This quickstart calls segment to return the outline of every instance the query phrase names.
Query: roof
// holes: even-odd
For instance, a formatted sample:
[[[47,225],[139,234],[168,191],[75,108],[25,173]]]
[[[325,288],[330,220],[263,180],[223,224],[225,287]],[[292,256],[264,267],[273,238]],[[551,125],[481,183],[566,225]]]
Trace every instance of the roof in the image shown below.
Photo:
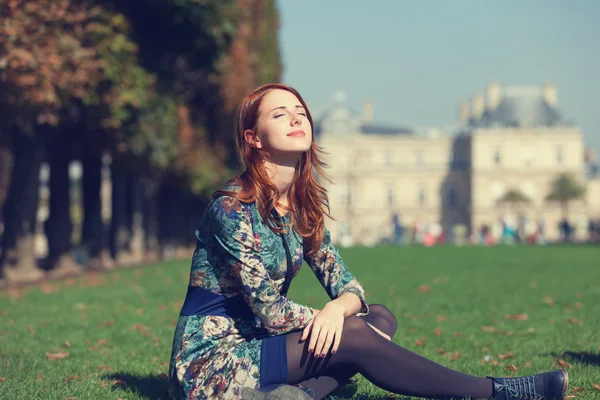
[[[496,108],[492,110],[486,109],[482,115],[478,120],[471,121],[471,125],[478,127],[492,127],[496,126],[509,127],[551,127],[565,124],[560,113],[555,106],[548,103],[544,98],[541,89],[536,87],[507,87],[504,91],[502,98]]]
[[[324,132],[330,134],[347,134],[356,133],[368,135],[402,135],[413,134],[413,130],[404,126],[393,126],[389,124],[378,123],[373,121],[363,121],[360,114],[348,106],[346,102],[346,98],[343,92],[336,92],[334,95],[333,103],[315,122],[315,135],[317,136]]]

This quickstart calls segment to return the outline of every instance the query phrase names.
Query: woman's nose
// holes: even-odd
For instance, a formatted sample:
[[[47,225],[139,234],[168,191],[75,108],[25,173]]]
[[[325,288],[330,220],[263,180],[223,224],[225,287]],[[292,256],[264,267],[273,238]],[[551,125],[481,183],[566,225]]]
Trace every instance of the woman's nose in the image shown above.
[[[301,125],[302,123],[302,119],[297,115],[292,116],[291,125]]]

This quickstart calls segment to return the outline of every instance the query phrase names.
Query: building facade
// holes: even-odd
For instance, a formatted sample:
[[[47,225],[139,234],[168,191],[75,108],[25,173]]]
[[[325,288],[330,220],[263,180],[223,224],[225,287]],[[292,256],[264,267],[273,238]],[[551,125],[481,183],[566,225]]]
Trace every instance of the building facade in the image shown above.
[[[454,227],[462,225],[471,233],[500,220],[517,220],[524,233],[534,232],[541,222],[549,239],[559,238],[558,225],[563,213],[559,205],[546,201],[551,182],[561,173],[569,173],[588,188],[584,199],[570,203],[568,219],[581,233],[590,218],[600,218],[600,179],[589,173],[581,129],[564,119],[558,109],[556,87],[547,83],[539,87],[504,87],[493,81],[484,93],[476,94],[471,101],[459,106],[459,124],[456,128],[439,130],[431,129],[420,131],[405,127],[386,126],[373,122],[373,105],[366,103],[361,113],[348,109],[343,93],[337,93],[331,106],[315,124],[316,141],[328,153],[325,158],[330,167],[327,173],[334,183],[326,182],[333,219],[326,222],[337,243],[371,245],[389,241],[398,225],[410,228],[416,224],[436,225],[451,233]],[[530,200],[518,206],[503,203],[501,199],[509,191],[520,191]]]

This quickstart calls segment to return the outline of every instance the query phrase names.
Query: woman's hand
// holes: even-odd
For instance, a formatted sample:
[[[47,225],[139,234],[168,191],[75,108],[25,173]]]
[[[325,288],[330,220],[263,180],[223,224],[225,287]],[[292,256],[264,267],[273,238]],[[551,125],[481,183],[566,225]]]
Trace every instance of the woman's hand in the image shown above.
[[[308,351],[313,352],[315,359],[319,357],[324,358],[331,347],[332,354],[335,354],[339,346],[341,339],[344,321],[345,308],[334,301],[329,301],[321,311],[314,310],[315,313],[313,318],[305,328],[300,341],[305,341],[310,333],[310,339]]]

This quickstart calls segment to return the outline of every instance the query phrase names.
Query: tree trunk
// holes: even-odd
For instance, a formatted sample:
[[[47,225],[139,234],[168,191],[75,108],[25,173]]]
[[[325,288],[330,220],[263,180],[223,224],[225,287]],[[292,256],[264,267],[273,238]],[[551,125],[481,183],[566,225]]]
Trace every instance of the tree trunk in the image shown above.
[[[1,210],[6,199],[7,194],[10,183],[12,158],[9,148],[4,146],[0,145],[0,208]],[[0,215],[0,222],[2,218],[2,215]]]
[[[8,193],[3,210],[3,215],[5,219],[4,233],[2,239],[2,253],[0,257],[0,278],[4,278],[10,283],[33,281],[43,278],[43,272],[38,268],[35,253],[34,239],[36,214],[39,196],[39,172],[44,153],[44,135],[34,131],[25,133],[16,129],[13,133],[14,164]]]
[[[0,143],[0,211],[3,208],[9,188],[12,169],[12,155],[8,146],[4,145]],[[4,213],[0,212],[0,245],[2,241],[4,222],[3,214]],[[0,246],[0,257],[2,251]]]
[[[69,170],[70,156],[64,152],[68,145],[68,136],[61,132],[56,135],[48,146],[48,158],[50,169],[49,187],[50,191],[49,206],[50,213],[45,225],[49,252],[47,260],[51,269],[48,275],[53,278],[57,278],[76,274],[81,271],[74,258],[72,251],[72,240],[73,226],[70,215],[71,204]]]
[[[142,182],[143,200],[143,217],[145,236],[145,241],[144,245],[145,251],[145,262],[152,262],[158,260],[159,256],[158,235],[158,194],[159,184],[150,177],[145,177]]]
[[[112,190],[112,206],[111,223],[109,235],[111,254],[117,265],[123,266],[131,263],[131,253],[129,248],[131,233],[130,229],[131,225],[129,214],[128,200],[129,196],[128,185],[128,172],[125,166],[114,160],[111,166]]]
[[[131,198],[131,240],[130,245],[132,254],[131,263],[141,263],[144,259],[144,255],[145,251],[144,246],[145,241],[144,236],[143,196],[142,185],[139,179],[139,176],[134,176],[131,182],[130,188]]]
[[[82,160],[83,174],[82,186],[84,211],[84,217],[82,233],[82,242],[87,250],[88,258],[88,268],[95,270],[108,268],[112,267],[108,250],[106,246],[106,232],[102,217],[101,202],[102,162],[101,153],[94,151],[88,151]]]

